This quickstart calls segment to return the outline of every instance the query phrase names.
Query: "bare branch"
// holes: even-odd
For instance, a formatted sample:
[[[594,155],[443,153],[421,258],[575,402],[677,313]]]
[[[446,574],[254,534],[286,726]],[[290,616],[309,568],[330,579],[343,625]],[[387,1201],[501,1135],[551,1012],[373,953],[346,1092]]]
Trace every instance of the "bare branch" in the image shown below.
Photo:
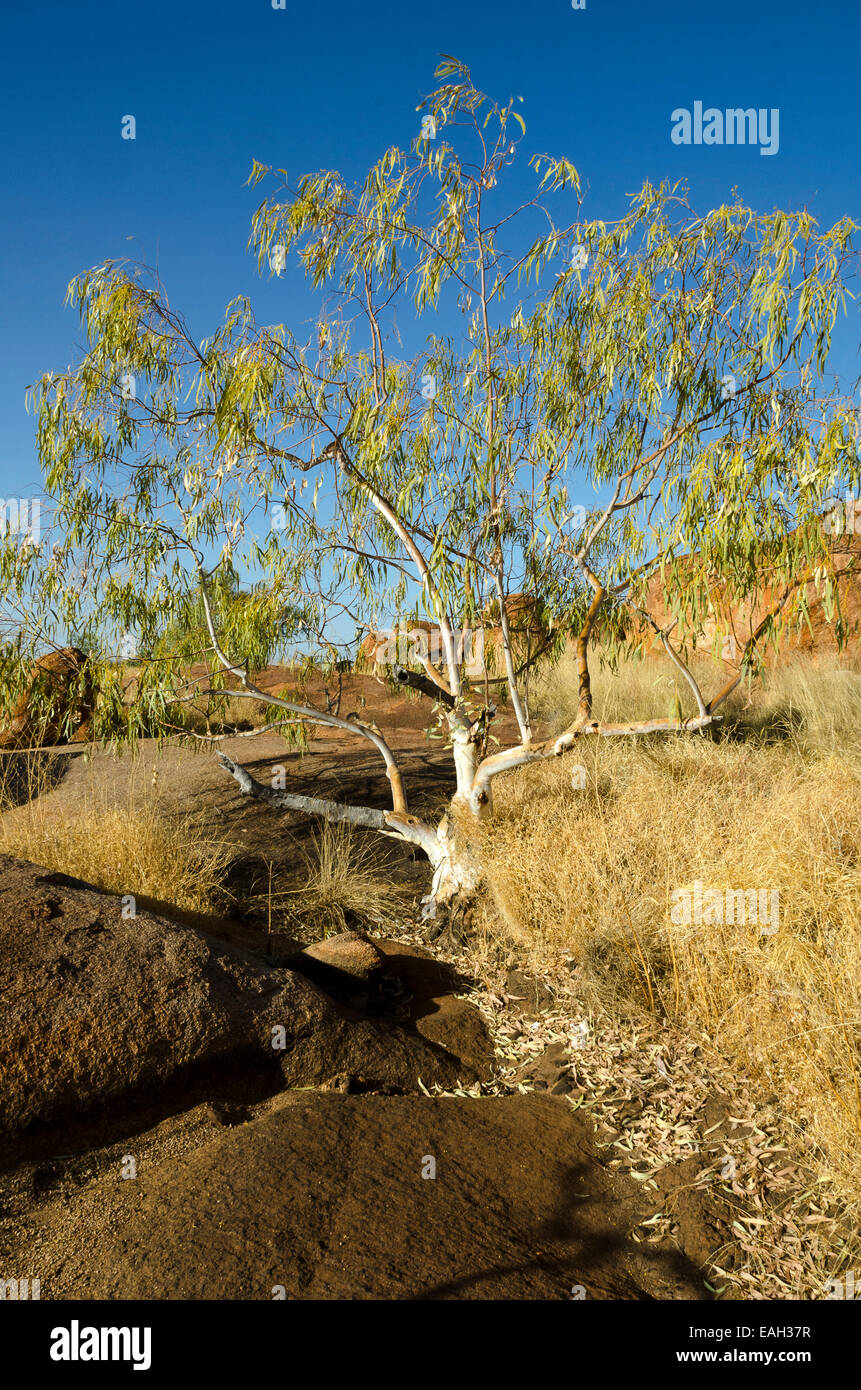
[[[513,708],[520,732],[522,745],[527,748],[531,745],[532,732],[529,717],[520,698],[511,645],[511,638],[504,589],[504,577],[501,559],[493,575],[498,598],[500,615],[500,625],[507,682]]]
[[[449,675],[450,693],[456,697],[461,694],[461,681],[452,626],[426,560],[409,531],[391,504],[359,471],[349,459],[340,438],[336,436],[323,452],[337,458],[340,466],[346,474],[356,480],[366,492],[373,506],[392,528],[413,561],[423,584],[432,598],[445,648]]]
[[[392,792],[393,810],[405,816],[409,814],[402,776],[392,750],[378,729],[356,718],[348,720],[282,698],[262,690],[250,681],[245,670],[232,664],[223,652],[216,636],[202,573],[201,574],[201,592],[207,625],[215,654],[228,671],[242,681],[243,689],[231,692],[235,696],[241,698],[255,698],[301,716],[311,722],[337,728],[349,733],[358,733],[374,744],[383,757]]]
[[[578,737],[585,735],[597,735],[603,737],[624,736],[655,732],[687,732],[701,729],[722,721],[723,716],[708,713],[704,716],[699,716],[686,720],[659,718],[622,724],[603,724],[596,720],[579,726],[577,722],[556,739],[549,752],[554,755],[561,755],[570,749]]]
[[[448,691],[443,689],[427,676],[409,670],[398,665],[393,668],[393,676],[397,683],[412,688],[452,710],[456,707],[457,701]]]
[[[351,806],[326,800],[295,794],[265,786],[252,777],[247,771],[220,751],[217,756],[219,763],[238,783],[241,793],[281,810],[297,811],[320,816],[330,822],[345,822],[381,831],[386,829],[385,813],[372,808]]]
[[[650,614],[645,609],[639,609],[658,635],[668,657],[680,672],[690,686],[696,700],[699,717],[705,717],[709,712],[697,682],[690,671],[672,647],[668,639],[668,634],[676,626],[678,619],[674,620],[668,629],[661,629]]]

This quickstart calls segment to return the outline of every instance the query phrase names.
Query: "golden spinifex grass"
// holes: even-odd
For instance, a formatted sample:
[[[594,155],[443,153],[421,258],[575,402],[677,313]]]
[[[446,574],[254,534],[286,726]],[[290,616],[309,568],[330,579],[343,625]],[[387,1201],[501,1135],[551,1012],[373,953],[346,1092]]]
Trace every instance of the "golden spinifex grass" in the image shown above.
[[[200,696],[195,702],[175,705],[174,712],[178,728],[187,728],[202,736],[210,732],[217,735],[233,730],[247,730],[268,725],[277,721],[277,714],[265,702],[246,700],[226,693],[215,697]]]
[[[74,807],[53,803],[48,795],[53,784],[50,758],[35,753],[0,760],[0,851],[69,874],[103,890],[136,897],[143,904],[192,921],[219,915],[238,906],[225,884],[228,867],[237,855],[237,846],[212,835],[204,816],[178,814],[161,801],[149,767],[137,766],[122,802],[110,797],[103,788],[90,784]],[[295,841],[295,866],[288,872],[281,864],[260,875],[253,891],[240,904],[244,912],[250,908],[274,930],[283,930],[312,940],[355,926],[398,931],[411,913],[411,894],[405,886],[390,882],[376,839],[349,828],[322,823],[307,846]]]
[[[263,877],[250,902],[260,918],[265,917],[272,927],[315,940],[356,926],[400,932],[412,909],[410,893],[404,886],[389,882],[380,861],[378,844],[375,839],[350,827],[321,822],[308,847],[298,845],[298,870],[288,875],[282,868]]]
[[[13,773],[11,760],[4,760],[0,773],[0,851],[70,875],[103,890],[147,900],[184,913],[210,915],[223,903],[222,883],[228,863],[235,852],[227,844],[214,840],[200,819],[184,815],[167,817],[159,806],[155,787],[137,794],[133,778],[125,802],[109,798],[102,789],[91,785],[73,809],[59,807],[41,793],[49,786],[46,759],[37,765],[32,756],[14,779],[18,789],[22,778],[32,799],[20,806],[20,789],[11,797]]]
[[[481,842],[487,931],[503,929],[538,966],[575,957],[587,991],[619,1017],[647,1010],[694,1029],[779,1099],[821,1172],[861,1198],[861,677],[849,670],[799,664],[770,674],[762,691],[721,739],[584,740],[577,758],[585,770],[584,787],[572,785],[572,766],[561,760],[525,768],[497,783],[495,819],[469,829]],[[699,883],[704,890],[768,890],[779,894],[779,927],[773,934],[748,920],[673,919],[678,890]],[[654,663],[627,670],[620,685],[635,702],[643,683],[665,678]],[[565,669],[553,675],[555,699],[565,697]]]

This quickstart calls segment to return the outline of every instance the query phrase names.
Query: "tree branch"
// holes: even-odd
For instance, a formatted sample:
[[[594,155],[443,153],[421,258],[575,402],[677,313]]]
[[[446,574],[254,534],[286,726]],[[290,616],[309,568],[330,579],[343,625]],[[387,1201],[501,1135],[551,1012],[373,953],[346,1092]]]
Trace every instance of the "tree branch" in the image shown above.
[[[340,729],[349,733],[357,733],[366,738],[377,748],[384,760],[392,794],[393,810],[404,816],[409,815],[404,785],[397,762],[391,749],[378,729],[367,724],[357,718],[348,720],[289,701],[261,690],[249,680],[245,670],[231,663],[221,648],[216,635],[202,572],[200,570],[200,587],[206,622],[216,656],[229,673],[241,680],[244,689],[231,692],[236,697],[255,698],[301,716],[312,722]]]
[[[236,780],[241,793],[277,809],[319,816],[331,823],[345,823],[371,829],[414,845],[423,851],[435,870],[446,857],[445,837],[425,822],[407,814],[380,811],[374,808],[349,805],[270,788],[259,782],[245,769],[222,752],[217,753],[219,764]]]
[[[393,676],[397,683],[412,688],[452,710],[456,708],[457,702],[449,692],[439,686],[427,676],[409,670],[397,664],[393,669]]]
[[[668,639],[668,634],[676,625],[676,619],[667,630],[661,629],[651,615],[644,609],[637,610],[645,617],[658,635],[669,658],[689,684],[696,700],[699,717],[704,717],[710,712],[705,702],[697,682],[688,668],[671,646]]]
[[[372,808],[351,806],[326,800],[295,794],[265,786],[254,779],[244,768],[237,764],[222,751],[217,754],[219,764],[238,782],[241,793],[281,810],[293,810],[320,816],[331,822],[345,822],[381,831],[386,829],[385,813]]]

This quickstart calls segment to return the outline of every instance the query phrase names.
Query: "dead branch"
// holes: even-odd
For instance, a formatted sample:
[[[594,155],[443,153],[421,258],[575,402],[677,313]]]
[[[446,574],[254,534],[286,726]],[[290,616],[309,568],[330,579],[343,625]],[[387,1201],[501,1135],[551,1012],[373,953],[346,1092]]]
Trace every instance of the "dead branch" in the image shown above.
[[[354,806],[267,787],[222,752],[217,753],[219,764],[236,780],[241,793],[272,807],[284,811],[296,811],[320,817],[331,823],[345,823],[367,828],[414,845],[423,851],[436,870],[446,859],[445,822],[441,832],[418,818],[395,811],[385,812],[370,807]]]
[[[429,677],[409,670],[397,664],[393,669],[393,678],[399,684],[407,686],[419,692],[450,709],[455,709],[457,702],[454,697],[446,690],[440,687]]]
[[[379,730],[360,720],[357,716],[348,720],[293,702],[263,691],[250,681],[245,669],[232,664],[223,651],[216,635],[202,572],[200,572],[200,588],[206,622],[215,654],[226,670],[241,680],[243,688],[232,692],[236,698],[256,698],[300,716],[310,722],[337,728],[349,733],[358,733],[373,743],[383,758],[392,793],[393,811],[405,816],[409,815],[403,779],[393,752]]]

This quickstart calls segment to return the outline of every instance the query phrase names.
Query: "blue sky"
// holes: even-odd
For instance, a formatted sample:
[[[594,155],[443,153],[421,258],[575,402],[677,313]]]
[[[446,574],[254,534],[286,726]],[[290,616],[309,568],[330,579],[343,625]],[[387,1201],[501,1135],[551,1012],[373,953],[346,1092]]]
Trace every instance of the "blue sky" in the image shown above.
[[[732,188],[761,210],[807,205],[824,227],[846,213],[861,221],[860,107],[856,64],[861,18],[850,0],[761,0],[756,6],[622,0],[586,0],[586,10],[573,10],[570,0],[482,3],[309,3],[297,0],[276,11],[269,0],[213,0],[197,3],[49,2],[6,9],[0,95],[5,193],[0,281],[0,494],[19,497],[39,492],[33,418],[24,412],[25,387],[47,369],[62,370],[78,358],[81,336],[75,312],[62,306],[67,283],[78,271],[124,255],[157,264],[173,302],[201,337],[212,331],[235,294],[250,293],[260,321],[294,323],[307,312],[293,279],[261,280],[246,246],[251,216],[263,192],[245,186],[252,158],[287,168],[291,178],[327,165],[357,178],[389,143],[407,147],[418,131],[417,103],[431,88],[439,53],[448,52],[469,62],[477,85],[501,100],[520,93],[529,149],[568,155],[591,189],[586,212],[609,217],[622,213],[624,196],[649,179],[689,177],[694,205],[701,212],[729,198]],[[672,110],[699,102],[718,107],[778,108],[781,142],[777,155],[764,157],[755,146],[677,146],[670,139]],[[858,375],[858,309],[839,332],[835,363],[848,379]],[[135,115],[137,139],[121,140],[122,117]]]

